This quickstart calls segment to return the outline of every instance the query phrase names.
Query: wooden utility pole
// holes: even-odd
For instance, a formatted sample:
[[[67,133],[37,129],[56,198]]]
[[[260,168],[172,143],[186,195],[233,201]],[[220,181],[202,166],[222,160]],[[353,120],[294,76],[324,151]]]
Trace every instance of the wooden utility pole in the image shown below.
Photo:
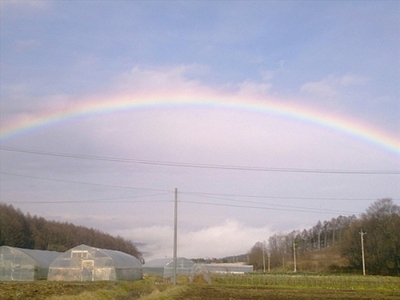
[[[177,212],[178,192],[177,188],[175,188],[175,192],[174,211],[174,235],[173,254],[173,285],[176,285],[177,283]]]
[[[360,234],[361,240],[362,259],[363,275],[365,276],[366,274],[365,263],[364,246],[363,236],[367,233],[365,232],[363,232],[361,228]]]
[[[266,269],[265,260],[265,240],[262,245],[263,261],[263,271],[265,274]]]
[[[294,273],[298,272],[297,271],[296,258],[296,245],[293,241],[293,251],[294,267]]]

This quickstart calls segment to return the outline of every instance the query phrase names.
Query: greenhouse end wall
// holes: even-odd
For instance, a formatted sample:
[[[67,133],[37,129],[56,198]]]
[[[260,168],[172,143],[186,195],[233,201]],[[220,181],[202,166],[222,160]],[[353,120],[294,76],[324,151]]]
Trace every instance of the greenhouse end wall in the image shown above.
[[[162,276],[165,278],[169,278],[173,276],[174,263],[172,258],[164,258],[160,259],[154,259],[143,265],[143,272],[149,274],[157,275]],[[189,275],[195,263],[191,260],[181,257],[177,259],[177,274],[182,275]]]
[[[49,269],[48,280],[55,281],[105,281],[125,280],[130,281],[142,279],[142,267],[140,262],[137,258],[122,252],[104,249],[100,249],[84,245],[80,245],[67,251],[54,260]]]
[[[0,246],[0,281],[29,281],[45,279],[47,278],[49,266],[53,260],[62,253],[51,251],[26,249],[6,246]]]

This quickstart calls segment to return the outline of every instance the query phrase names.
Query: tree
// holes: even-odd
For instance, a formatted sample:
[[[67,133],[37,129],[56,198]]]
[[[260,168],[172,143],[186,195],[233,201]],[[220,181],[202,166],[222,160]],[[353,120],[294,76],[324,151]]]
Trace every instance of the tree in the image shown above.
[[[342,250],[342,254],[348,258],[351,266],[358,269],[362,268],[361,253],[361,247],[360,230],[367,233],[364,237],[364,241],[365,257],[367,273],[384,275],[393,274],[400,274],[400,207],[393,203],[392,199],[380,199],[373,203],[360,218],[358,222],[354,223],[348,231],[346,235]]]
[[[51,250],[63,252],[80,244],[86,244],[95,247],[121,251],[136,256],[139,260],[143,260],[142,254],[138,251],[136,247],[132,242],[121,237],[114,237],[110,235],[94,229],[76,225],[69,223],[63,223],[55,221],[48,221],[41,217],[25,215],[19,210],[10,205],[0,204],[0,246],[4,245],[23,248],[32,249]]]
[[[256,242],[254,246],[251,249],[248,254],[249,260],[249,264],[253,266],[255,270],[259,270],[264,268],[264,259],[266,259],[267,253],[263,252],[267,250],[265,250],[265,244],[262,242]],[[263,257],[265,254],[264,258]]]

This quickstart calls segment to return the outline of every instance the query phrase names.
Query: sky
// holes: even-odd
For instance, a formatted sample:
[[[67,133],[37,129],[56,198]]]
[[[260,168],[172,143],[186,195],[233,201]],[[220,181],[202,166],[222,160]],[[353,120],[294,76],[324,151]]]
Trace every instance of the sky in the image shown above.
[[[1,4],[0,119],[0,201],[14,206],[23,212],[53,220],[91,227],[132,240],[146,259],[172,257],[175,189],[178,201],[178,256],[193,258],[216,258],[247,253],[257,241],[267,241],[270,235],[311,228],[318,222],[342,216],[359,215],[376,200],[388,197],[400,206],[400,39],[400,2],[395,1],[28,1],[2,0]]]

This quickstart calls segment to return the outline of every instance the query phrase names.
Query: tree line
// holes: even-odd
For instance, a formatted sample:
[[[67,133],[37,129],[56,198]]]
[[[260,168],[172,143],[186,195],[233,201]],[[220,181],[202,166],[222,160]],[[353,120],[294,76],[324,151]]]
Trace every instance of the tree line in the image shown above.
[[[292,270],[310,272],[352,272],[359,273],[363,266],[361,245],[363,241],[364,253],[364,260],[368,274],[393,275],[400,275],[400,206],[396,205],[391,199],[380,199],[373,203],[366,211],[358,217],[354,216],[340,216],[327,221],[319,221],[312,228],[301,230],[294,230],[288,233],[276,234],[270,237],[265,241],[255,243],[249,252],[249,263],[254,265],[255,269],[262,270],[269,268],[273,270],[282,271]]]
[[[5,245],[15,247],[30,249],[46,250],[64,252],[71,248],[81,244],[85,244],[90,246],[104,249],[117,250],[134,256],[144,262],[142,254],[130,240],[127,240],[119,236],[115,237],[96,229],[79,226],[66,222],[49,221],[42,217],[32,216],[29,214],[25,214],[19,209],[15,209],[12,205],[0,204],[0,246]]]

